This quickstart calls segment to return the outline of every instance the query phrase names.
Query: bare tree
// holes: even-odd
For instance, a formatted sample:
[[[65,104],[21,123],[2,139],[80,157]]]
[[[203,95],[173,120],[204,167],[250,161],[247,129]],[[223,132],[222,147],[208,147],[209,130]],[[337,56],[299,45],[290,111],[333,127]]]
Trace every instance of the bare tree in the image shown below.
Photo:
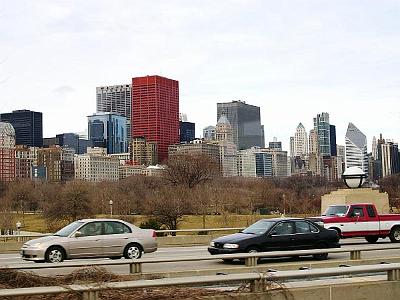
[[[54,199],[49,199],[44,207],[44,211],[43,212],[46,219],[53,222],[72,222],[80,218],[88,217],[92,216],[94,209],[93,202],[89,196],[90,194],[90,186],[86,183],[78,181],[72,181],[62,186],[62,188]]]
[[[176,185],[181,185],[191,189],[197,185],[203,183],[210,181],[219,175],[219,167],[218,163],[208,156],[204,154],[176,154],[171,156],[167,162],[167,167],[166,178],[171,184]]]

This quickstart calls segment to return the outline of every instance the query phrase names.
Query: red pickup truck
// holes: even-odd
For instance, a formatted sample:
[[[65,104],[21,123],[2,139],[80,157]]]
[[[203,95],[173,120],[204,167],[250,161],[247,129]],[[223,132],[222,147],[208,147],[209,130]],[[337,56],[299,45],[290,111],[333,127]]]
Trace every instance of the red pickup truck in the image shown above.
[[[322,216],[322,217],[315,221],[323,222],[323,226],[328,229],[336,230],[341,238],[358,237],[364,237],[370,243],[375,243],[380,238],[390,237],[391,242],[400,242],[400,214],[385,214],[379,215],[376,209],[375,205],[367,203],[357,203],[359,204],[339,205],[330,205]]]

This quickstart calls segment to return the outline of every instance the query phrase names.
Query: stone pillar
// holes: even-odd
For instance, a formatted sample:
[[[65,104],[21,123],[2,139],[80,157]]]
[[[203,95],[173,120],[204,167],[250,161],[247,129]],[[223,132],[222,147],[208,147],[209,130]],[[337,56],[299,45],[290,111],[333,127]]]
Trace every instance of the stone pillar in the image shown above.
[[[360,188],[356,189],[341,189],[332,192],[321,197],[321,214],[326,210],[328,206],[333,205],[343,205],[359,203],[370,203],[375,205],[379,213],[382,214],[389,213],[390,208],[389,205],[389,198],[387,193],[382,193],[377,190],[370,188]]]

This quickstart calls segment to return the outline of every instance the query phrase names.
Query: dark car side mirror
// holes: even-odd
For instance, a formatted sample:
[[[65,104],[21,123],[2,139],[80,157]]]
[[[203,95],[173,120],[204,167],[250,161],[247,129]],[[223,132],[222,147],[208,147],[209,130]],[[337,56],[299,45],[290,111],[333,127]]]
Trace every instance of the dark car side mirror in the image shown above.
[[[277,235],[277,231],[275,230],[274,230],[270,232],[269,235],[270,236],[276,236]]]

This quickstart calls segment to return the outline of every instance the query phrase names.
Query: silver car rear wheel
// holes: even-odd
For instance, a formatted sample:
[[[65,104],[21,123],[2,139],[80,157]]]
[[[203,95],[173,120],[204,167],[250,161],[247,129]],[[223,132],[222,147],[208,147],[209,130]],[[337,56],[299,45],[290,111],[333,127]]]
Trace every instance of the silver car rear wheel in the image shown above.
[[[140,245],[136,244],[129,244],[125,249],[124,253],[124,257],[127,259],[139,259],[142,255],[142,251],[143,251]]]
[[[45,260],[46,258],[46,262],[53,263],[59,263],[63,261],[65,257],[63,249],[62,249],[59,247],[51,247],[47,250]]]

